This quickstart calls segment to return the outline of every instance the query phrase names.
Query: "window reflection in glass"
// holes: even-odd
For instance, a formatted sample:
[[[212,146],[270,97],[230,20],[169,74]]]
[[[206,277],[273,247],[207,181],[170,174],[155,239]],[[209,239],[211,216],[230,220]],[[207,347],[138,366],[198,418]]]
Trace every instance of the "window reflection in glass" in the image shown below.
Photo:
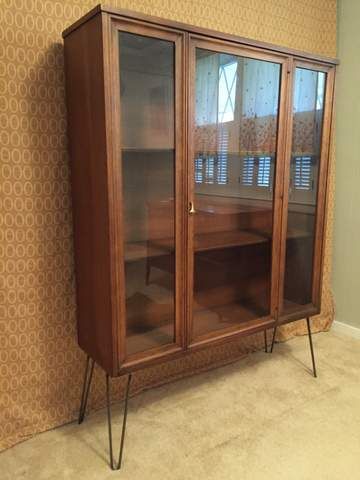
[[[198,191],[211,188],[206,186],[212,185],[211,190],[215,193],[221,192],[222,186],[227,185],[226,191],[238,196],[240,187],[244,196],[249,197],[257,190],[255,196],[270,199],[272,195],[272,182],[274,174],[278,103],[278,87],[280,68],[279,64],[196,49],[196,107],[195,116],[196,138],[196,156],[194,160],[195,182]],[[238,156],[236,165],[233,160],[234,154]]]

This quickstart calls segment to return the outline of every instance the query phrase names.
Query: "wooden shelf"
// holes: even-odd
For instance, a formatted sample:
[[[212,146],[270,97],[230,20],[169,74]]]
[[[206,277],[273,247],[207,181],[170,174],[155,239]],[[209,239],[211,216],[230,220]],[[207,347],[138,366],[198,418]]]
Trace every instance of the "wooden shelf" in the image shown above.
[[[194,331],[195,337],[199,337],[208,333],[229,328],[236,326],[243,325],[245,330],[247,323],[266,315],[266,312],[260,313],[258,308],[252,308],[245,304],[246,302],[241,303],[239,302],[229,304],[196,311],[194,311]]]
[[[284,297],[283,304],[282,315],[292,314],[298,311],[302,311],[305,307],[309,305],[309,303],[302,304],[294,302],[285,298]]]
[[[170,239],[166,239],[166,242],[162,240],[162,245],[158,243],[151,242],[133,242],[125,244],[125,261],[130,262],[145,259],[149,257],[156,257],[170,254],[174,251],[174,247],[175,246],[171,245]]]
[[[248,231],[242,231],[225,231],[197,234],[194,239],[194,248],[195,252],[198,252],[211,250],[227,248],[239,246],[244,246],[268,242],[269,238],[266,236],[261,234]],[[173,243],[170,243],[169,239],[159,239],[151,242],[151,245],[168,252],[174,250]]]
[[[232,231],[228,232],[216,232],[196,235],[194,240],[195,252],[199,252],[227,248],[265,243],[269,241],[269,237],[256,233],[244,231]],[[167,255],[175,252],[174,243],[173,239],[164,238],[166,239],[158,239],[147,242],[134,242],[125,244],[125,261],[135,261],[146,258]]]
[[[174,325],[173,321],[169,321],[163,325],[155,327],[154,328],[143,333],[140,333],[135,330],[135,331],[130,328],[127,333],[126,341],[126,345],[127,355],[155,348],[160,346],[174,343]]]
[[[272,239],[266,233],[262,233],[247,231],[227,231],[225,232],[214,232],[195,235],[194,244],[194,248],[195,252],[200,252],[227,248],[249,246],[268,242]],[[147,242],[131,242],[125,244],[125,261],[135,261],[151,257],[157,257],[167,255],[174,253],[175,248],[173,239],[165,238],[163,239],[158,239]],[[309,232],[302,230],[291,229],[287,234],[287,239],[304,238],[311,236]]]
[[[194,244],[195,252],[199,252],[204,251],[243,246],[266,243],[270,238],[260,234],[247,231],[230,231],[228,232],[217,232],[195,235]]]

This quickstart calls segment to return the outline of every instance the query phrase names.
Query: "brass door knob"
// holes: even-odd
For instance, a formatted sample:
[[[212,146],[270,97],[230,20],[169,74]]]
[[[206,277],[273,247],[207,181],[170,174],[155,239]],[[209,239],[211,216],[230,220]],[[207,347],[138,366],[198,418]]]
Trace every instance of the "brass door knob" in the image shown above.
[[[189,203],[189,214],[193,214],[197,212],[196,211],[194,207],[194,204],[191,200]]]

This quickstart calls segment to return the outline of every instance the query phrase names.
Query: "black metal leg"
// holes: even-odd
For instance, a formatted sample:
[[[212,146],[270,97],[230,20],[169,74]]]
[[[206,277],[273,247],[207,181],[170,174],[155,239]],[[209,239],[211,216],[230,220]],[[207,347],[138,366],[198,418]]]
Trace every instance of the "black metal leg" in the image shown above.
[[[150,282],[150,280],[151,268],[150,263],[148,258],[146,265],[146,284],[147,286]]]
[[[85,372],[81,400],[81,402],[79,412],[78,423],[81,424],[84,420],[87,403],[89,393],[93,374],[94,364],[95,363],[88,355],[87,357]],[[89,371],[89,365],[90,367],[90,374]]]
[[[128,401],[130,386],[132,376],[130,373],[128,376],[127,386],[126,388],[124,408],[122,430],[120,442],[120,448],[118,460],[118,464],[114,464],[113,452],[112,437],[111,417],[110,398],[110,382],[109,376],[110,375],[106,374],[106,385],[107,403],[108,425],[109,440],[110,460],[110,466],[112,470],[119,470],[121,467],[123,451],[125,436],[127,415],[128,405]]]
[[[270,351],[271,354],[273,351],[273,349],[275,341],[276,334],[277,330],[277,326],[275,326],[273,334],[271,346]]]
[[[264,350],[266,354],[267,352],[267,331],[265,328],[264,333]]]
[[[310,323],[310,318],[308,317],[306,318],[308,333],[309,341],[311,353],[312,362],[313,370],[313,374],[316,379],[317,377],[316,367],[314,353],[312,339]]]

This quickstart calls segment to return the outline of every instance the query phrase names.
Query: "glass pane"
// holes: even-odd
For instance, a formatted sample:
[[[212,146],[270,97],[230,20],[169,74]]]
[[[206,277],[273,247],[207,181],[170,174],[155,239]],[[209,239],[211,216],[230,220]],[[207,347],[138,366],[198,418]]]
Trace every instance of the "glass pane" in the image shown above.
[[[174,272],[175,267],[174,178],[174,46],[172,42],[121,32],[119,32],[120,65],[121,124],[125,271],[126,293],[126,341],[127,355],[174,342],[175,306],[174,308],[175,286]]]
[[[325,73],[296,67],[293,104],[293,135],[290,171],[289,196],[284,289],[284,296],[283,313],[290,313],[303,306],[312,302],[312,278],[314,247],[318,178],[321,144],[326,75]]]
[[[210,332],[234,326],[240,326],[244,322],[268,315],[270,311],[271,257],[274,176],[276,160],[277,126],[281,65],[197,48],[196,53],[196,88],[194,168],[195,172],[194,270],[193,317],[193,336],[197,337]]]

